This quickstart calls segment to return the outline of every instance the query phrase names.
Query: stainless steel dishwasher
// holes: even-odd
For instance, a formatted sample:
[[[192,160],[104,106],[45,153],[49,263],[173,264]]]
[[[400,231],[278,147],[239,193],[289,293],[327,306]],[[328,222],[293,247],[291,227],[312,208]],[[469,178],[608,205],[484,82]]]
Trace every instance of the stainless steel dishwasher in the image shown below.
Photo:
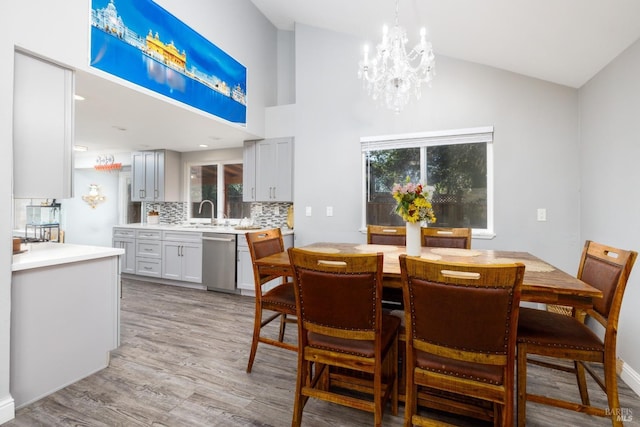
[[[203,250],[203,283],[208,290],[225,292],[230,293],[237,293],[236,282],[236,247],[237,235],[211,232],[204,232],[202,236]]]

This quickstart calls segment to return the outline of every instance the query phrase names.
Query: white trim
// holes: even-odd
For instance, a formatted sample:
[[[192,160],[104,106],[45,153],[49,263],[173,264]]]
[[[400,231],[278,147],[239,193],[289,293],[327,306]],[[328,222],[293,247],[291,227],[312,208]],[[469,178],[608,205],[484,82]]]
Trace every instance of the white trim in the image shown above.
[[[371,150],[404,148],[411,147],[418,147],[434,145],[443,145],[464,144],[478,142],[493,142],[493,126],[485,126],[487,127],[470,128],[455,130],[450,130],[426,132],[365,137],[360,138],[362,152]]]
[[[621,370],[620,378],[638,395],[640,395],[640,374],[634,370],[627,364],[623,362],[622,372]]]
[[[4,423],[15,418],[15,402],[11,395],[6,395],[0,402],[0,424]]]

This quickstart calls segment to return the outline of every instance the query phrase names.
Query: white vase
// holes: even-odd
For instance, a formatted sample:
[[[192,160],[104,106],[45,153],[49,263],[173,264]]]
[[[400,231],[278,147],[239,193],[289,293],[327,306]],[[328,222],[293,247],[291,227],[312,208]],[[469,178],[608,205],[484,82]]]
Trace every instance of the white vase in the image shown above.
[[[408,222],[406,224],[406,254],[409,256],[421,256],[421,224],[418,222],[414,223]]]

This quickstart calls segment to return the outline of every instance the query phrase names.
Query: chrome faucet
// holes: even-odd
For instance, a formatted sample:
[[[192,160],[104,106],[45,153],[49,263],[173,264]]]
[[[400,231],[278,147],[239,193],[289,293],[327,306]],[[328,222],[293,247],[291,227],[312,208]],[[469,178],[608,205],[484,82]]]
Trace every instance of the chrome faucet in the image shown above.
[[[203,204],[207,202],[211,204],[211,224],[213,225],[214,223],[215,207],[212,201],[207,199],[201,201],[199,207],[198,213],[199,215],[202,211]]]

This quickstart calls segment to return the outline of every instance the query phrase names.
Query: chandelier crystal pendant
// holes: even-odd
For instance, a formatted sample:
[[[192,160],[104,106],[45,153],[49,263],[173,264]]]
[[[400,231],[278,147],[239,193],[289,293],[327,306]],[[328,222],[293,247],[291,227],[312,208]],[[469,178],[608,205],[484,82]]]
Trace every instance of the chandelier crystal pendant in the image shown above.
[[[364,58],[359,64],[358,77],[362,79],[370,96],[398,114],[412,98],[419,99],[421,95],[421,85],[430,82],[435,74],[435,58],[431,43],[426,40],[426,29],[422,28],[420,32],[420,41],[408,54],[406,45],[408,41],[405,29],[399,25],[398,20],[399,0],[396,0],[395,21],[394,27],[389,30],[387,26],[383,26],[382,42],[377,45],[375,57],[369,59],[369,46],[364,47]]]

